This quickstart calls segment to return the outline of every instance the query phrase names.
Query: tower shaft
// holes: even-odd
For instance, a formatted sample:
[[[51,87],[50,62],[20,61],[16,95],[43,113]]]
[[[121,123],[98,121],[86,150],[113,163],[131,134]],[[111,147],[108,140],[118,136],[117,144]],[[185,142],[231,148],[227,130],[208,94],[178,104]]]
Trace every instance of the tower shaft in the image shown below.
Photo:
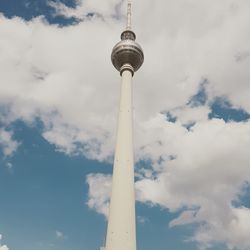
[[[141,46],[135,41],[136,37],[135,33],[131,29],[131,0],[128,0],[127,21],[126,30],[121,33],[121,41],[116,44],[113,49],[111,55],[111,59],[114,66],[120,73],[122,78],[118,125],[113,173],[111,199],[106,240],[106,246],[100,250],[136,250],[136,229],[135,206],[134,170],[133,139],[133,116],[132,93],[132,78],[134,74],[141,66],[144,60],[144,55]]]
[[[112,189],[111,196],[109,217],[105,250],[136,250],[136,234],[135,211],[135,201],[134,178],[134,166],[133,143],[133,118],[132,95],[132,72],[126,68],[122,73],[121,93],[118,124],[117,138],[113,171]]]

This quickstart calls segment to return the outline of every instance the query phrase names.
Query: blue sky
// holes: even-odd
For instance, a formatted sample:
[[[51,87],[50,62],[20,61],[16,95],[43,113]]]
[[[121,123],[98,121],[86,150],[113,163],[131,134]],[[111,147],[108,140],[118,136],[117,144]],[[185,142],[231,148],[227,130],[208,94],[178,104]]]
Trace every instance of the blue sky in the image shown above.
[[[124,25],[125,2],[116,0],[108,1],[58,1],[0,0],[0,102],[0,250],[97,250],[103,243],[106,230],[106,221],[114,145],[119,92],[119,73],[114,70],[110,61],[111,48],[118,40]],[[250,4],[246,0],[219,1],[212,3],[207,0],[190,2],[186,0],[153,2],[139,0],[133,4],[133,22],[140,43],[144,49],[146,63],[134,78],[136,187],[137,197],[137,238],[138,250],[192,249],[210,249],[214,250],[235,249],[244,250],[250,249],[249,231],[250,227],[250,160],[248,152],[250,148],[250,106],[249,95],[250,37],[247,32],[250,22],[248,15]],[[150,9],[150,18],[146,18]]]

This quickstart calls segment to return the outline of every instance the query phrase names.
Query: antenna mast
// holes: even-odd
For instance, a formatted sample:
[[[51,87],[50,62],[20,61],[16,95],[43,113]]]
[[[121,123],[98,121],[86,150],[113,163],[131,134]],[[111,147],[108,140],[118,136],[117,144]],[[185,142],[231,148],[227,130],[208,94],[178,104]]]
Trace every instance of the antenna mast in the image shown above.
[[[127,25],[126,29],[129,30],[131,30],[131,14],[132,16],[131,8],[131,4],[132,6],[131,0],[128,0],[127,9]]]

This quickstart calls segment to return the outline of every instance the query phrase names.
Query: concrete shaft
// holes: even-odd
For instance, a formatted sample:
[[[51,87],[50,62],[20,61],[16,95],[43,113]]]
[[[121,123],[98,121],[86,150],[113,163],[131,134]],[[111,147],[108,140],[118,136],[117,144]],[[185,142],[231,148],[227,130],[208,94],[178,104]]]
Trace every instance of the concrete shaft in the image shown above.
[[[110,209],[105,250],[136,250],[136,233],[135,210],[135,201],[134,178],[133,135],[133,118],[132,95],[132,73],[128,70],[124,70],[122,73],[122,78],[121,93],[118,126],[113,173],[112,189],[111,198]]]

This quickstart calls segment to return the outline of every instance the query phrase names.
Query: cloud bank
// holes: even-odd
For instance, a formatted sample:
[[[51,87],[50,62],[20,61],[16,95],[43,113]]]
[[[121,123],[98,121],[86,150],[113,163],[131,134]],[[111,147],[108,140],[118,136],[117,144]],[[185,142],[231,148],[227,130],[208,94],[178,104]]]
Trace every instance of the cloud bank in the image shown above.
[[[134,78],[135,140],[136,162],[144,162],[144,166],[137,169],[138,180],[136,184],[138,201],[162,206],[170,211],[180,211],[180,216],[171,222],[170,226],[184,225],[190,223],[198,223],[192,239],[202,250],[216,243],[225,243],[229,249],[249,249],[250,210],[241,203],[241,198],[249,184],[250,177],[248,149],[250,148],[250,127],[249,120],[239,121],[225,121],[219,117],[208,119],[212,102],[218,97],[229,100],[233,107],[250,112],[249,90],[250,70],[250,49],[249,18],[250,4],[248,0],[229,0],[211,1],[207,0],[147,1],[138,0],[134,4],[133,25],[145,53],[145,64]],[[82,1],[78,0],[76,8],[69,8],[61,4],[50,3],[55,9],[55,15],[60,15],[66,18],[74,17],[81,22],[65,27],[50,24],[41,16],[27,22],[17,17],[9,19],[0,15],[0,48],[1,52],[0,63],[0,111],[2,136],[0,143],[5,153],[10,155],[15,151],[17,146],[11,139],[11,132],[7,129],[14,121],[21,120],[33,127],[39,120],[43,125],[43,137],[66,154],[82,154],[91,159],[106,161],[112,159],[119,93],[119,75],[112,67],[110,60],[110,52],[124,26],[124,2],[115,0],[98,3],[94,1]],[[111,178],[101,175],[92,175],[87,178],[90,188],[88,205],[100,213],[107,214],[108,192]],[[198,105],[189,104],[205,81],[206,100]],[[95,186],[106,184],[101,193],[97,192]],[[173,120],[169,118],[168,113],[172,115]]]

